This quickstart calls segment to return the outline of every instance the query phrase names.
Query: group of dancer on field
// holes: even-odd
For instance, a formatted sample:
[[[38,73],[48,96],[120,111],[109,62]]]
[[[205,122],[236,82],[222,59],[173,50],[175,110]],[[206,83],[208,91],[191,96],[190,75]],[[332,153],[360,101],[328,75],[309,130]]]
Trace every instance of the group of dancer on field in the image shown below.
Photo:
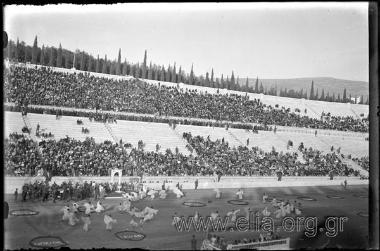
[[[170,191],[175,194],[177,198],[183,197],[182,187],[178,183],[175,187],[169,186],[164,182],[161,189],[153,189],[142,185],[139,190],[127,192],[122,192],[122,200],[116,208],[116,212],[123,214],[128,213],[132,218],[130,224],[133,228],[138,227],[142,228],[142,225],[147,222],[153,220],[154,216],[159,212],[152,205],[141,210],[131,204],[133,202],[144,199],[151,200],[155,199],[158,193],[159,199],[165,199]],[[75,202],[70,205],[69,204],[65,205],[62,209],[63,212],[62,221],[67,221],[70,226],[76,226],[81,220],[83,223],[83,231],[87,232],[91,223],[91,214],[95,212],[97,216],[104,213],[104,222],[107,230],[111,231],[113,224],[117,224],[117,220],[113,218],[111,214],[105,212],[108,211],[113,210],[113,206],[105,207],[100,200],[98,200],[95,207],[91,201],[86,201],[81,204]]]

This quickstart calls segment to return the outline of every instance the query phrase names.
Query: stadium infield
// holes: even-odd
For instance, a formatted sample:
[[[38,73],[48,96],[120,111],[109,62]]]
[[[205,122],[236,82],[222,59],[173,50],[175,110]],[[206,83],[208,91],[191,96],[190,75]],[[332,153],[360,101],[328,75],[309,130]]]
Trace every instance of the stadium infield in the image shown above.
[[[267,206],[272,211],[268,203],[264,204],[261,197],[264,192],[270,196],[279,199],[301,202],[302,217],[317,217],[318,221],[318,234],[313,238],[306,237],[304,230],[298,231],[286,232],[281,228],[278,233],[282,238],[291,237],[290,248],[325,247],[366,248],[368,235],[368,185],[352,185],[345,189],[341,186],[249,188],[245,189],[244,199],[249,205],[233,205],[227,202],[236,198],[236,189],[220,189],[222,193],[221,199],[215,199],[215,193],[212,189],[196,190],[184,190],[185,197],[178,199],[171,192],[166,199],[143,200],[131,203],[141,210],[147,206],[152,206],[159,211],[153,220],[144,224],[142,228],[133,228],[129,223],[132,218],[128,213],[120,214],[115,208],[121,201],[117,199],[102,200],[107,212],[118,220],[111,232],[105,230],[103,214],[98,215],[94,212],[91,216],[91,224],[88,232],[84,232],[82,222],[73,227],[61,221],[62,215],[61,208],[68,203],[62,201],[52,202],[14,202],[14,195],[6,195],[10,210],[27,209],[37,211],[38,215],[24,216],[15,216],[9,215],[4,224],[5,249],[11,249],[32,248],[29,241],[40,236],[55,236],[60,238],[72,249],[103,248],[132,248],[155,249],[190,249],[192,234],[196,236],[198,250],[206,232],[196,232],[193,228],[188,232],[180,232],[172,224],[172,217],[176,211],[178,216],[193,216],[196,210],[205,217],[218,210],[222,217],[231,210],[240,208],[243,212],[247,207],[261,211]],[[327,237],[324,221],[327,216],[347,217],[348,221],[344,223],[344,229],[335,237]],[[248,238],[258,238],[259,232],[253,230],[244,231],[231,231],[216,233],[228,240]],[[146,237],[140,241],[122,240],[116,237],[115,233],[126,229],[143,233]],[[205,207],[188,207],[182,203],[191,201],[203,202]],[[300,197],[308,197],[315,200],[301,200]]]

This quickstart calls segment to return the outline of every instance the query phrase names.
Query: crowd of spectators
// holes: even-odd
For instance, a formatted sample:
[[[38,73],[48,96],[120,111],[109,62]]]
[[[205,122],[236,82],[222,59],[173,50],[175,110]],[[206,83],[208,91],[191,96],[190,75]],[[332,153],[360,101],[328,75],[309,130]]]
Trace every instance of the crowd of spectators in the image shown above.
[[[332,172],[336,175],[341,175],[346,176],[351,175],[358,176],[358,173],[341,162],[335,152],[325,154],[312,148],[302,148],[302,152],[304,161],[299,161],[297,152],[278,153],[273,147],[271,152],[265,152],[257,147],[253,147],[250,149],[246,146],[230,147],[228,143],[224,139],[213,141],[208,137],[197,136],[193,137],[190,133],[184,133],[183,137],[188,141],[190,146],[196,151],[197,155],[203,159],[211,169],[220,172],[224,175],[232,175],[247,176],[252,175],[269,176],[273,176],[279,173],[286,176],[324,176],[328,175]]]
[[[111,183],[105,182],[101,183],[89,182],[78,182],[74,183],[70,181],[68,182],[63,182],[59,185],[54,182],[54,183],[42,181],[36,181],[32,183],[25,183],[22,188],[22,201],[41,201],[43,202],[51,200],[54,202],[57,200],[65,201],[72,200],[80,200],[92,198],[96,199],[101,198],[106,194],[117,191],[119,189],[117,183]],[[121,191],[128,192],[137,188],[132,183],[122,182],[120,189]]]
[[[280,235],[273,233],[275,232],[267,232],[263,233],[259,233],[261,234],[256,238],[247,238],[231,240],[227,240],[223,237],[215,234],[208,234],[206,238],[202,243],[202,247],[207,251],[207,247],[212,247],[210,246],[217,248],[221,250],[226,250],[227,246],[245,244],[251,244],[259,242],[271,241],[280,239]]]
[[[196,90],[183,90],[183,88],[149,84],[138,79],[122,80],[113,80],[105,78],[96,77],[89,74],[56,72],[48,68],[28,68],[12,65],[9,78],[5,87],[5,95],[6,101],[25,106],[29,104],[54,106],[59,107],[72,107],[86,109],[144,114],[154,114],[160,116],[170,116],[219,120],[235,122],[254,123],[265,125],[275,125],[338,130],[368,132],[368,119],[356,119],[352,117],[326,116],[320,119],[314,119],[294,113],[284,107],[277,108],[264,104],[258,99],[251,100],[248,96],[232,94],[219,94],[201,93]]]
[[[12,134],[5,141],[5,165],[6,175],[34,176],[41,173],[48,177],[57,176],[110,176],[110,171],[115,168],[122,169],[123,175],[136,176],[156,176],[160,175],[169,176],[211,176],[215,174],[237,176],[274,176],[280,173],[285,176],[326,176],[332,172],[336,175],[357,175],[359,174],[343,164],[334,152],[325,154],[311,148],[302,150],[304,162],[299,162],[297,152],[278,153],[273,147],[272,152],[265,152],[257,147],[248,148],[247,146],[232,147],[223,139],[214,141],[200,136],[193,137],[190,133],[184,133],[183,137],[197,154],[186,156],[179,152],[177,147],[175,151],[168,149],[164,152],[159,151],[160,146],[156,147],[156,151],[145,151],[143,141],[139,142],[137,147],[132,148],[131,144],[120,142],[115,144],[110,141],[106,141],[102,143],[96,143],[92,137],[82,141],[67,137],[59,140],[51,139],[43,139],[38,146],[24,135]]]

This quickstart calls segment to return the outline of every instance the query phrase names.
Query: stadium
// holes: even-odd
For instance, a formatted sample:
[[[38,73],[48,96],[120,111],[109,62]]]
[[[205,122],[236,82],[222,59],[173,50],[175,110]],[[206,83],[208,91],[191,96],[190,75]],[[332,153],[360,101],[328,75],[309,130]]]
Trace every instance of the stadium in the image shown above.
[[[225,86],[214,83],[213,77],[204,80],[195,76],[192,69],[188,76],[170,66],[162,78],[152,65],[148,67],[145,53],[143,63],[134,65],[116,60],[107,65],[107,60],[84,59],[84,53],[62,53],[62,48],[46,49],[37,45],[37,36],[34,45],[20,49],[19,43],[10,42],[4,62],[4,194],[9,210],[4,223],[5,249],[44,248],[68,247],[72,249],[111,248],[129,248],[179,250],[183,249],[204,250],[331,248],[368,248],[369,120],[369,105],[363,101],[355,102],[344,94],[340,101],[327,101],[312,94],[299,98],[274,95],[266,90],[250,89],[232,75]]]

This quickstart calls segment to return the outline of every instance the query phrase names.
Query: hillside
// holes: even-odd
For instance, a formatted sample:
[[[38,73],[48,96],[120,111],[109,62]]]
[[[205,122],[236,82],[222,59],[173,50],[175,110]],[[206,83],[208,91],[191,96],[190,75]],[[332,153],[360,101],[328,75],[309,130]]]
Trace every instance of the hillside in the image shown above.
[[[305,78],[283,79],[259,79],[259,83],[262,82],[264,88],[268,88],[269,89],[277,84],[277,90],[280,91],[280,89],[295,89],[293,90],[307,89],[307,93],[309,94],[312,80],[314,82],[315,90],[318,89],[320,95],[323,88],[325,92],[325,95],[328,91],[330,94],[335,93],[336,97],[340,92],[341,96],[345,87],[346,88],[348,97],[351,94],[354,98],[356,94],[359,98],[362,94],[365,101],[369,93],[369,83],[362,81],[354,81],[341,79],[337,79],[328,77],[316,77],[314,78]],[[249,81],[249,85],[254,87],[256,79],[251,78],[247,81]],[[240,84],[245,86],[246,79],[240,79]]]

